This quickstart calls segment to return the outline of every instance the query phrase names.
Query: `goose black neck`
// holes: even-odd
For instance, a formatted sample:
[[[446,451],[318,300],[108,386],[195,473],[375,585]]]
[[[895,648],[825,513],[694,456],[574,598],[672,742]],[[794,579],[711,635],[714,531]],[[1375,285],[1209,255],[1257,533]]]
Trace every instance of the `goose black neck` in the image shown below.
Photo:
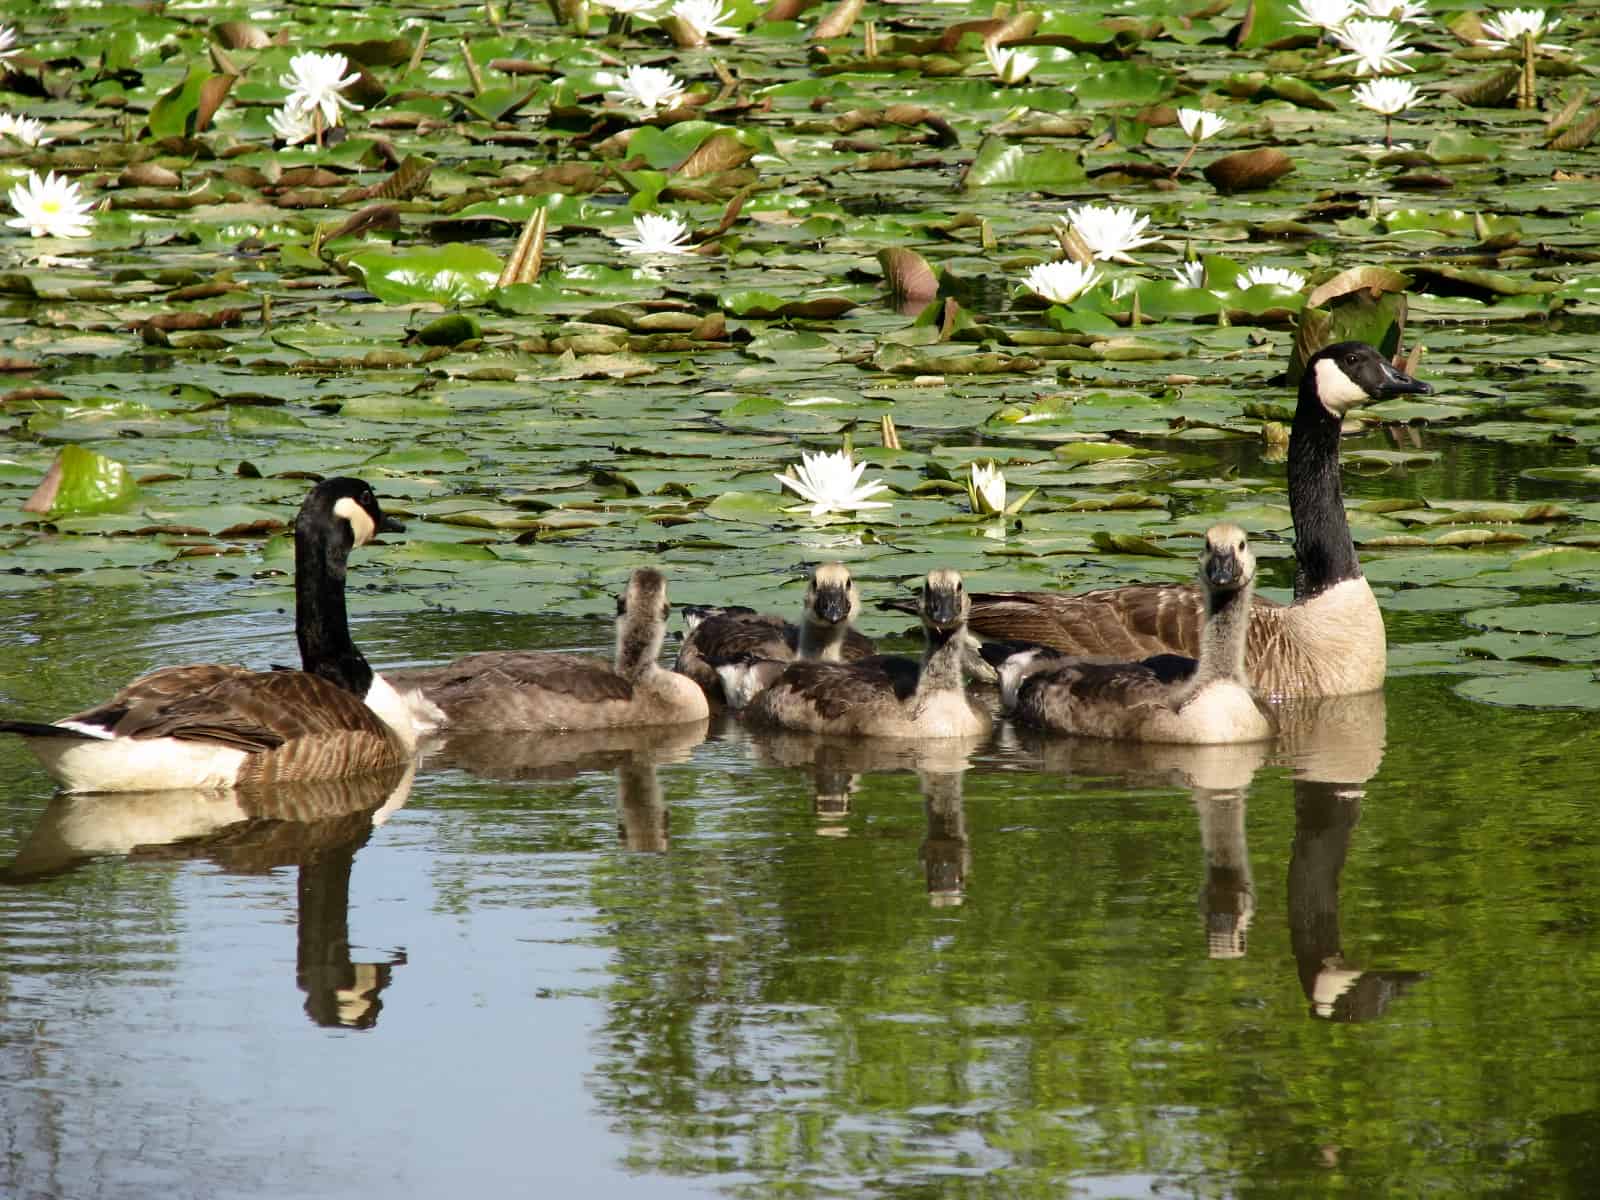
[[[1362,576],[1344,508],[1339,459],[1340,420],[1328,413],[1317,397],[1314,376],[1310,371],[1302,380],[1288,454],[1288,486],[1297,562],[1294,590],[1296,600],[1311,598],[1345,580]]]
[[[373,681],[372,669],[351,638],[348,624],[345,590],[350,534],[341,524],[330,530],[306,528],[303,520],[296,527],[296,628],[303,670],[319,676],[364,699]]]

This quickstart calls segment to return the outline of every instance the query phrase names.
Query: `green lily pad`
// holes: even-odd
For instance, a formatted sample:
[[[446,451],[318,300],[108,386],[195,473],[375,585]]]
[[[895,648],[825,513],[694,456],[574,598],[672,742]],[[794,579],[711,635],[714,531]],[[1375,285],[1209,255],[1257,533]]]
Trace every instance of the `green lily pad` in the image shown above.
[[[499,257],[483,247],[465,243],[437,247],[419,247],[400,252],[366,250],[350,255],[345,261],[367,289],[387,304],[429,302],[451,305],[473,305],[483,303],[495,287],[503,266]]]

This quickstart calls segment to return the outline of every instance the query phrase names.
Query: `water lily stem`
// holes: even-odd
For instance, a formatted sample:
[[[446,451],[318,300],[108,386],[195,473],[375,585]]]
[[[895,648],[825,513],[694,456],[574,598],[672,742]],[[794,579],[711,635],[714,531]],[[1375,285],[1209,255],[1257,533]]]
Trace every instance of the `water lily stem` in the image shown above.
[[[1517,90],[1517,106],[1519,110],[1528,110],[1536,107],[1536,52],[1535,33],[1527,32],[1522,35],[1522,68]]]
[[[1187,150],[1185,155],[1172,173],[1171,178],[1177,179],[1188,166],[1192,160],[1198,148],[1198,143],[1191,143]]]

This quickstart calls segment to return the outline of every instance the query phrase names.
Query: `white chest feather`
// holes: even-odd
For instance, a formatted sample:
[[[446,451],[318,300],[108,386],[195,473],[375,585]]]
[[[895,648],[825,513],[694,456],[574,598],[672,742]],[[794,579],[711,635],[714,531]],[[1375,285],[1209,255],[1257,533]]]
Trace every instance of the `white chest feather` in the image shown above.
[[[380,674],[375,673],[364,700],[366,704],[399,738],[408,754],[415,751],[420,733],[438,728],[445,715],[418,691],[409,693],[404,697]]]
[[[1312,599],[1284,609],[1283,642],[1271,649],[1281,660],[1281,670],[1264,691],[1276,695],[1336,695],[1360,693],[1382,687],[1386,669],[1386,638],[1381,612],[1365,578],[1345,580]]]

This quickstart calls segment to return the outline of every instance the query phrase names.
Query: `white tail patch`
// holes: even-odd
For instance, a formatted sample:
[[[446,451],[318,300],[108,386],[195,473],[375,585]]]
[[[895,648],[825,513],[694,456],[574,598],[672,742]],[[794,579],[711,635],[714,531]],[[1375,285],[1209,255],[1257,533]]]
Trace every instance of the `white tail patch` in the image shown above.
[[[52,723],[58,727],[74,731],[96,739],[110,739],[114,737],[113,733],[105,727],[87,723],[70,720],[61,720]]]

